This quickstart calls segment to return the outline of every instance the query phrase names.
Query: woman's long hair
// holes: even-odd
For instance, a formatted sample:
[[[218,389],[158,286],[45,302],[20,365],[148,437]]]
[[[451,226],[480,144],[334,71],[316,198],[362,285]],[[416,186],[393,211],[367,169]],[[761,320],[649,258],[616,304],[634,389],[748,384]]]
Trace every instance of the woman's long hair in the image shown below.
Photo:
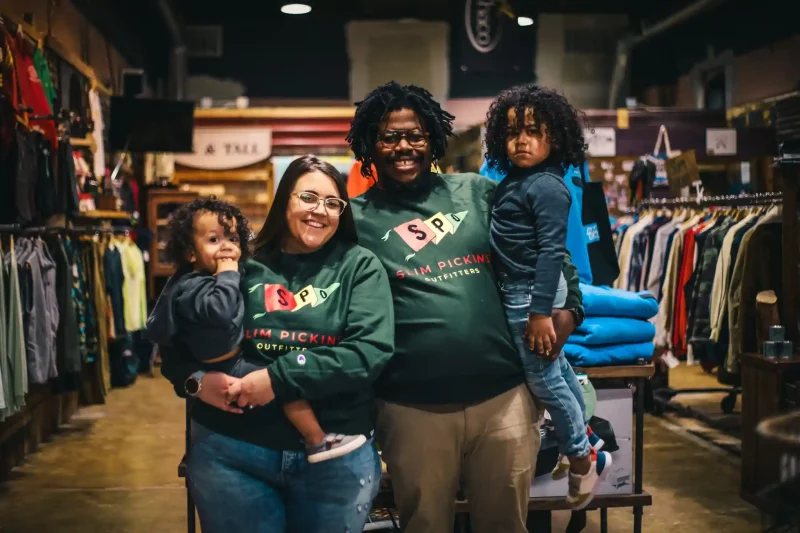
[[[321,172],[331,178],[335,183],[339,197],[349,203],[339,218],[339,225],[332,239],[339,239],[346,242],[357,243],[357,236],[355,224],[348,196],[346,179],[330,164],[312,155],[306,155],[292,161],[284,173],[279,184],[272,204],[264,224],[256,238],[254,246],[256,256],[269,260],[275,258],[281,251],[282,246],[289,233],[287,221],[287,210],[296,182],[305,174],[316,171]]]

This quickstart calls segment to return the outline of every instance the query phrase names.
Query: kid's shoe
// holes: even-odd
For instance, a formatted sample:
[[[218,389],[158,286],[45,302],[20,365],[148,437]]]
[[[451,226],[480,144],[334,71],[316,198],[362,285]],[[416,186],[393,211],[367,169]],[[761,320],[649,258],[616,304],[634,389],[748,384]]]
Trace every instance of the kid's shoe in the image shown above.
[[[572,510],[581,510],[586,508],[594,498],[598,489],[607,476],[612,464],[612,459],[610,454],[606,452],[601,452],[597,453],[592,450],[591,467],[588,473],[584,475],[580,475],[569,473],[569,491],[566,499]]]
[[[590,445],[595,451],[599,451],[603,448],[605,444],[603,440],[598,436],[594,433],[590,426],[587,425],[587,435]]]
[[[343,456],[361,447],[367,440],[364,435],[355,435],[327,434],[321,444],[317,445],[306,446],[307,459],[309,463],[316,463]]]
[[[557,464],[551,473],[551,477],[555,480],[559,480],[565,478],[569,471],[569,461],[567,457],[563,455],[559,455]],[[587,426],[587,434],[590,445],[595,452],[600,451],[605,444],[603,440],[595,434],[593,432],[590,426]]]

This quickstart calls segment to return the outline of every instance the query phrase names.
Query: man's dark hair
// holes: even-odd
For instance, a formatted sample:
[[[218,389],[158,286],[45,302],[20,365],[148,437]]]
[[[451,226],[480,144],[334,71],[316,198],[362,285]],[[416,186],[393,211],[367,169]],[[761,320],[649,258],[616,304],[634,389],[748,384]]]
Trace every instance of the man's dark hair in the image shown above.
[[[189,259],[190,253],[195,250],[194,233],[194,223],[196,216],[200,213],[217,214],[220,225],[224,228],[226,235],[231,235],[234,221],[241,249],[241,262],[250,256],[251,231],[246,218],[236,206],[212,196],[210,197],[201,197],[179,207],[170,217],[167,227],[169,237],[166,248],[167,257],[175,264],[178,269],[185,269],[191,266]]]
[[[346,179],[333,165],[312,155],[304,155],[291,162],[281,178],[268,214],[263,226],[255,240],[255,252],[258,259],[273,260],[280,255],[283,244],[290,233],[287,218],[288,209],[296,183],[301,178],[308,173],[319,171],[331,178],[334,182],[340,198],[349,203]],[[348,205],[340,216],[337,230],[333,237],[341,241],[357,244],[358,240],[352,208]]]
[[[366,177],[372,176],[371,169],[380,124],[389,113],[402,109],[409,109],[415,112],[427,134],[433,160],[439,160],[444,156],[449,138],[453,133],[452,123],[455,117],[441,108],[440,104],[435,101],[431,93],[425,89],[414,85],[401,85],[394,80],[375,89],[363,100],[355,104],[357,108],[348,134],[346,138],[357,160],[362,162],[361,174]]]
[[[550,139],[551,157],[566,165],[581,165],[585,159],[585,143],[582,124],[577,112],[564,96],[552,90],[532,84],[527,84],[505,89],[491,105],[487,114],[485,138],[486,152],[485,156],[489,167],[506,173],[512,166],[507,154],[506,145],[508,131],[520,131],[524,126],[526,108],[532,108],[537,126],[545,125]],[[514,108],[516,116],[516,124],[508,124],[508,112]]]

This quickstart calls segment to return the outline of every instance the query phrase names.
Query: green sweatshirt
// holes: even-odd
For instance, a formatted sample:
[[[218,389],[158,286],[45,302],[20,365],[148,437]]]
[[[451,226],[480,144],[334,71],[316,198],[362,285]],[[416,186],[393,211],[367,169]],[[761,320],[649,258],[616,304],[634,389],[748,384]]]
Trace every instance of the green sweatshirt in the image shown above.
[[[490,215],[496,183],[476,174],[434,174],[418,179],[406,186],[393,182],[375,186],[352,202],[361,244],[376,254],[389,274],[394,304],[396,331],[394,356],[376,384],[376,394],[389,401],[416,404],[454,404],[478,402],[500,394],[524,382],[520,358],[509,334],[491,263],[489,236]],[[563,272],[570,288],[565,308],[577,308],[582,305],[577,272],[566,254]]]
[[[240,415],[226,413],[198,401],[191,414],[196,421],[215,431],[240,440],[279,450],[302,449],[301,436],[284,416],[281,404],[301,398],[308,399],[325,432],[370,435],[373,429],[373,384],[393,353],[394,325],[390,291],[385,271],[372,253],[359,246],[331,241],[320,251],[309,254],[281,254],[277,260],[263,263],[253,260],[244,262],[241,288],[245,304],[243,352],[247,362],[268,366],[277,401]],[[163,372],[179,390],[188,376],[200,368],[174,353],[164,358]]]

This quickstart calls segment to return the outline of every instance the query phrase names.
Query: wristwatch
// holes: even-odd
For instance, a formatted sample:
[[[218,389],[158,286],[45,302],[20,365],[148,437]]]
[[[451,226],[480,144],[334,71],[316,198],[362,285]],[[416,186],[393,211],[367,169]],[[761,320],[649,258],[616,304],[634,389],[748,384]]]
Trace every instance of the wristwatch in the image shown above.
[[[202,371],[197,371],[190,375],[187,379],[184,384],[185,391],[189,396],[193,397],[197,396],[202,389],[202,380],[206,372],[201,370]]]
[[[567,309],[565,310],[569,311],[572,315],[575,323],[575,327],[580,326],[584,320],[585,316],[583,307]]]

